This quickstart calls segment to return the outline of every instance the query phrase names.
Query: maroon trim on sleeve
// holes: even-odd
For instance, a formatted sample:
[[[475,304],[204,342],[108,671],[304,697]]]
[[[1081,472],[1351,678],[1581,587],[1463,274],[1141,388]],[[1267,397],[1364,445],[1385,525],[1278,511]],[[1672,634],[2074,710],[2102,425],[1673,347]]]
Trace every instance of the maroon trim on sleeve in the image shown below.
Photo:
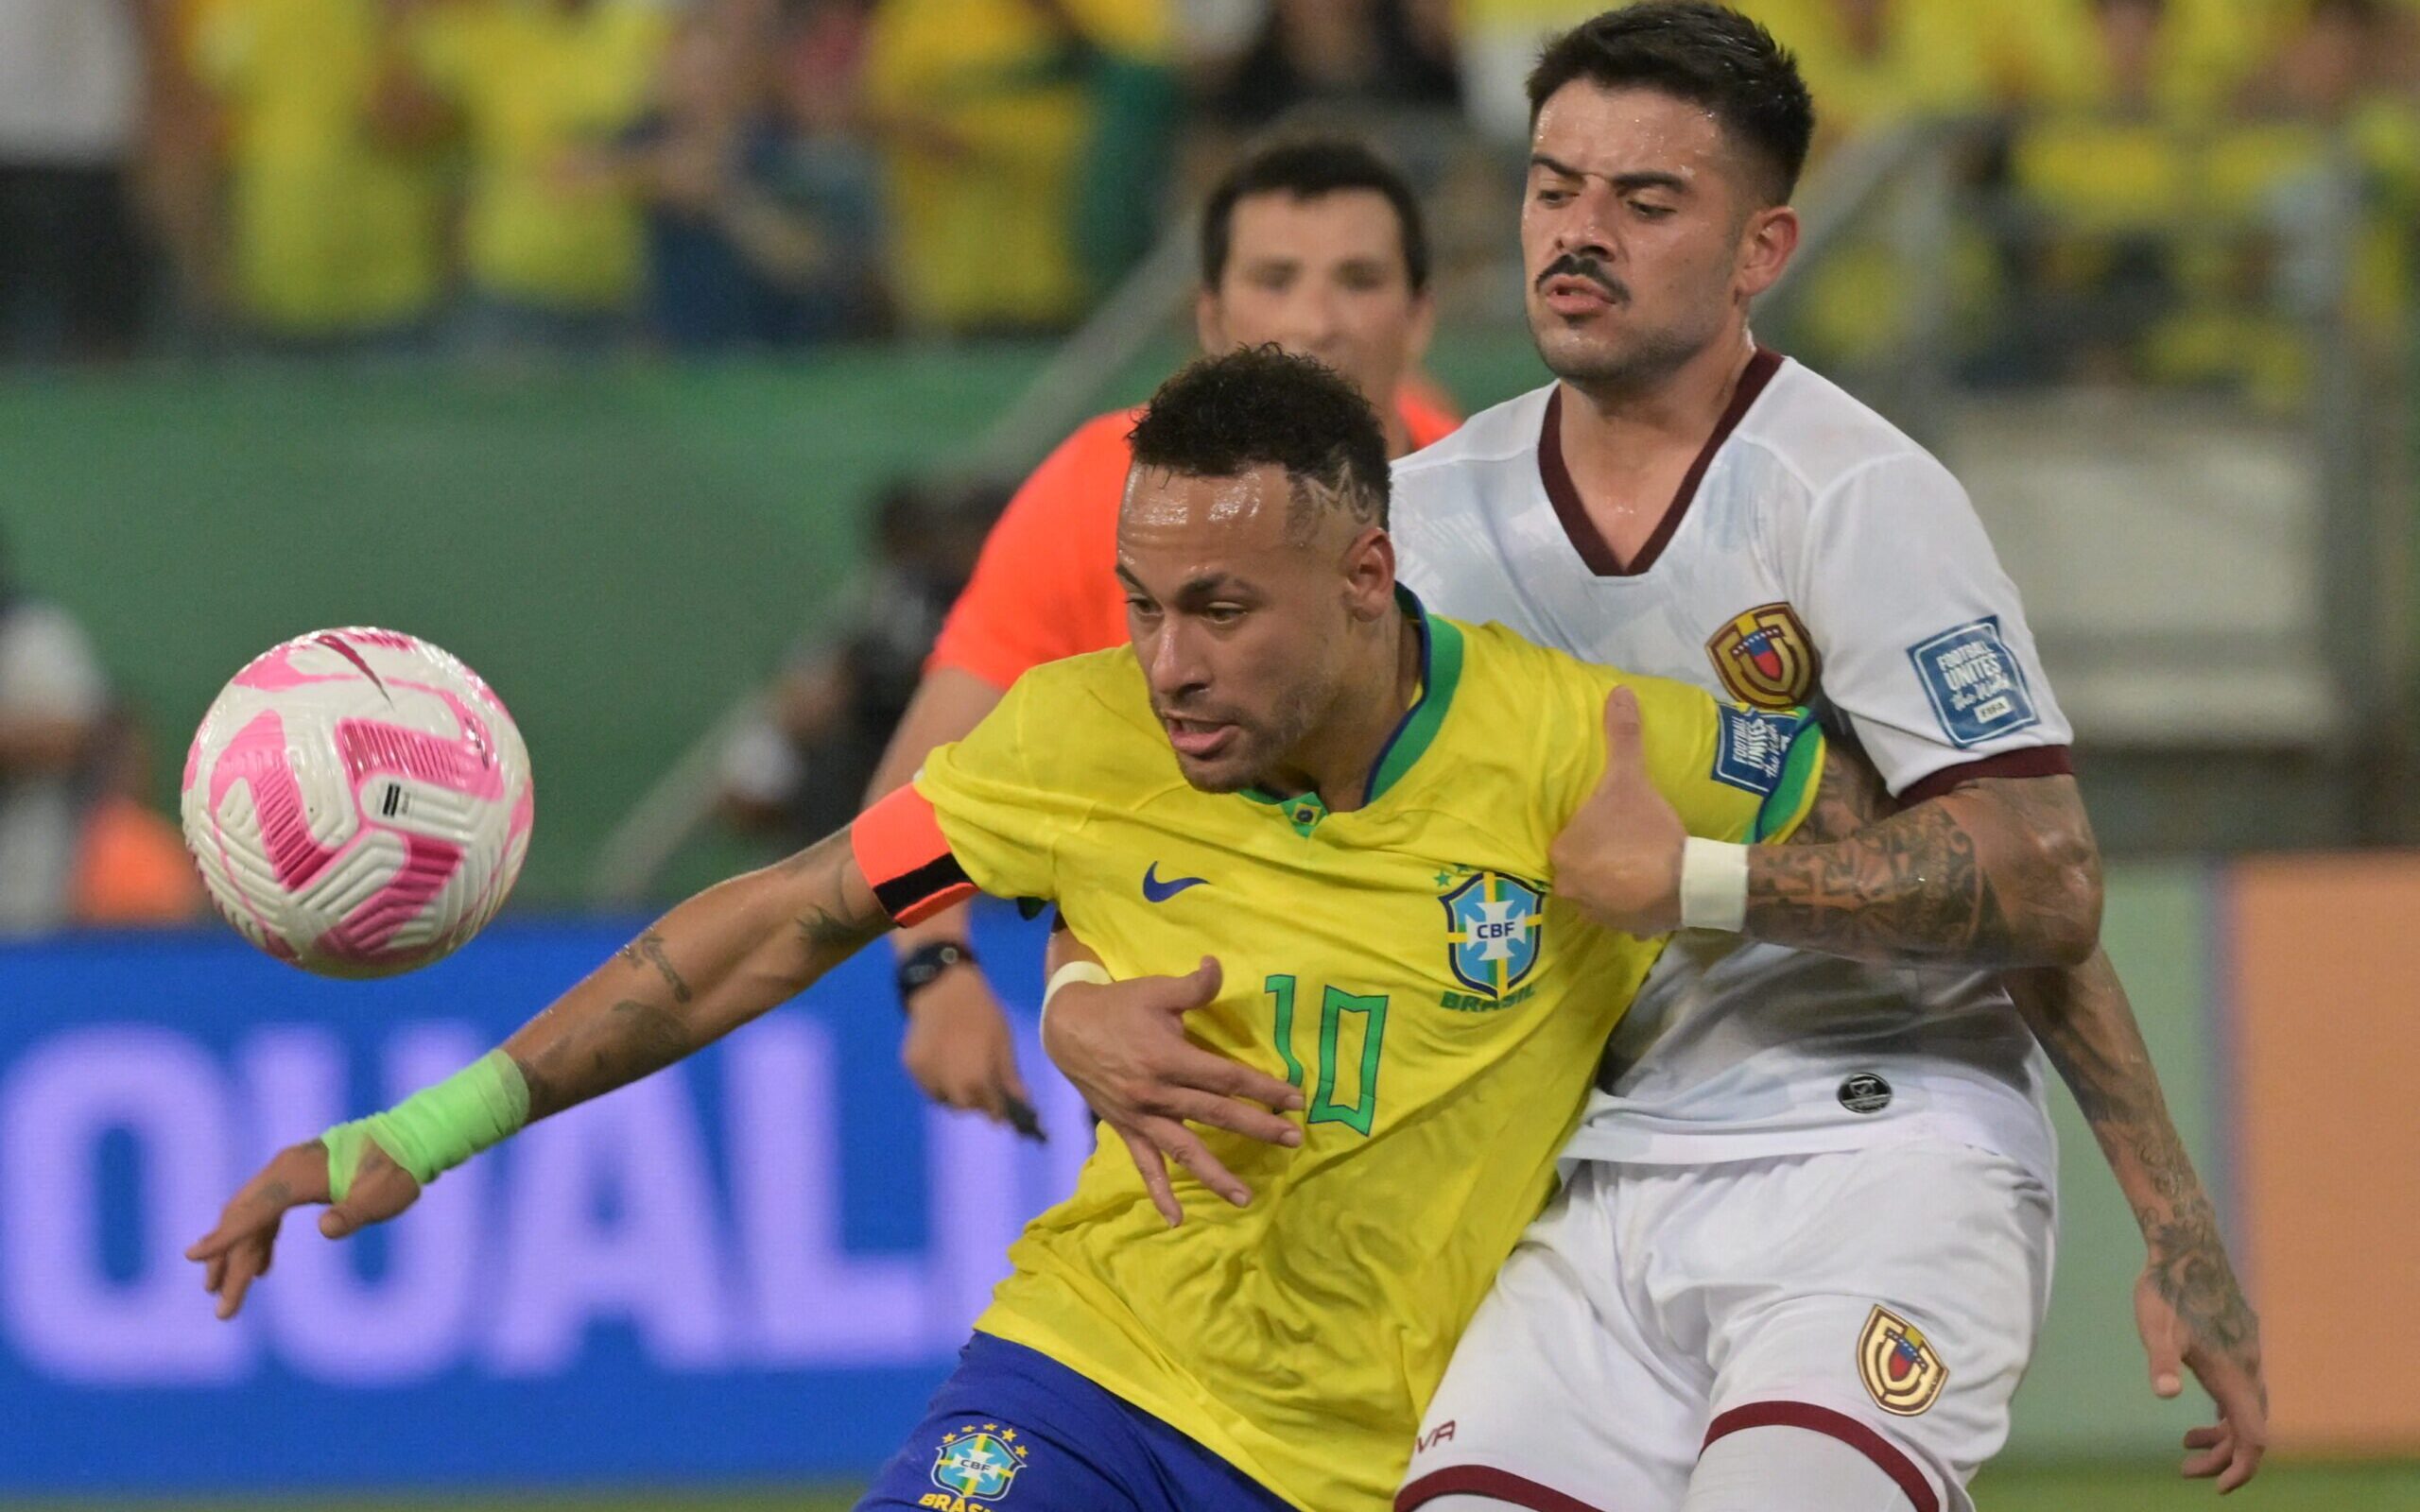
[[[1905,807],[1938,798],[1966,783],[1986,779],[2020,779],[2071,775],[2074,770],[2070,749],[2067,746],[2029,747],[1953,765],[1928,774],[1895,795],[1896,802]]]
[[[1558,382],[1547,404],[1538,449],[1541,478],[1552,507],[1572,546],[1591,572],[1599,576],[1641,576],[1653,566],[1683,521],[1714,457],[1782,365],[1779,354],[1759,346],[1741,373],[1731,399],[1635,559],[1625,564],[1587,512],[1564,458],[1560,438],[1560,418],[1564,387]]]
[[[1908,1454],[1867,1423],[1839,1411],[1799,1401],[1772,1400],[1746,1404],[1722,1413],[1712,1421],[1701,1451],[1729,1434],[1760,1427],[1780,1426],[1798,1428],[1833,1437],[1860,1452],[1896,1484],[1916,1512],[1940,1512],[1940,1497],[1929,1480]]]
[[[1536,1512],[1601,1512],[1599,1508],[1554,1489],[1508,1471],[1483,1466],[1471,1465],[1443,1469],[1406,1484],[1398,1492],[1393,1504],[1394,1512],[1409,1512],[1429,1501],[1445,1495],[1461,1494],[1484,1497]]]

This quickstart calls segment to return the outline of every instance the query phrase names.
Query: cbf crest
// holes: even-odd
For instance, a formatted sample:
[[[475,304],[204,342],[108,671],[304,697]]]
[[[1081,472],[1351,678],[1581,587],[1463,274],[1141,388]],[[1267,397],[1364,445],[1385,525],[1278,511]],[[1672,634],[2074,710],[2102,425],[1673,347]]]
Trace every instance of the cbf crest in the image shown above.
[[[1449,964],[1455,977],[1481,1000],[1475,1006],[1505,1006],[1538,961],[1543,929],[1543,894],[1538,888],[1499,872],[1481,870],[1443,893],[1441,900],[1446,913]]]
[[[1014,1429],[987,1422],[979,1426],[970,1424],[943,1436],[930,1474],[932,1482],[948,1494],[922,1497],[920,1506],[945,1512],[984,1512],[984,1504],[1007,1497],[1029,1452]]]
[[[1927,1411],[1938,1398],[1950,1373],[1931,1345],[1916,1326],[1878,1304],[1872,1311],[1858,1341],[1858,1364],[1861,1381],[1883,1412],[1910,1418]]]

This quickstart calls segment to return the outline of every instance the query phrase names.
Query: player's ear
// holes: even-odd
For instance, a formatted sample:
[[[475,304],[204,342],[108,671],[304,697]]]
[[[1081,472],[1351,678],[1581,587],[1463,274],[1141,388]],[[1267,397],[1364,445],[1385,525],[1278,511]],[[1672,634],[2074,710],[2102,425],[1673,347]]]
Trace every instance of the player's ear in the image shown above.
[[[1347,548],[1343,560],[1347,607],[1355,618],[1371,622],[1392,610],[1395,581],[1395,558],[1391,536],[1382,526],[1372,524],[1360,528]]]
[[[1801,226],[1796,211],[1786,204],[1763,208],[1751,215],[1743,228],[1739,250],[1737,282],[1742,299],[1753,300],[1765,292],[1780,280],[1797,248]]]
[[[1206,284],[1198,289],[1196,303],[1197,338],[1203,352],[1212,355],[1223,354],[1229,345],[1224,331],[1219,301],[1216,289]]]

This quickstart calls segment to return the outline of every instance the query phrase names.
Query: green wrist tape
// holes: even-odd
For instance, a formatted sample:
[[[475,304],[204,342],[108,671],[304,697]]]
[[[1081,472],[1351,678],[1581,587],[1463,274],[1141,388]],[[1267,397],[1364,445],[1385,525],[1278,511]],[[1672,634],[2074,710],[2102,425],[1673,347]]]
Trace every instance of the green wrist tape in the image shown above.
[[[518,1131],[527,1122],[528,1090],[517,1065],[499,1049],[435,1086],[421,1091],[389,1111],[333,1126],[320,1137],[328,1151],[331,1201],[343,1201],[372,1142],[423,1185]]]

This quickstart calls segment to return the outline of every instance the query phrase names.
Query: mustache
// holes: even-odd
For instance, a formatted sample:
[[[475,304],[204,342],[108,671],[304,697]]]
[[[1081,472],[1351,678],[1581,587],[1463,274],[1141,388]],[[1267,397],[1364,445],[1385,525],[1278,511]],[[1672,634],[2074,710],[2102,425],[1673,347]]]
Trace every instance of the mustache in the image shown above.
[[[1559,257],[1535,279],[1535,287],[1542,290],[1548,282],[1560,277],[1571,276],[1584,279],[1594,284],[1617,301],[1629,302],[1629,290],[1606,266],[1603,262],[1593,254],[1572,250]]]
[[[1175,719],[1192,723],[1223,724],[1237,724],[1241,722],[1228,712],[1184,707],[1154,699],[1151,704],[1154,714],[1163,719]]]

